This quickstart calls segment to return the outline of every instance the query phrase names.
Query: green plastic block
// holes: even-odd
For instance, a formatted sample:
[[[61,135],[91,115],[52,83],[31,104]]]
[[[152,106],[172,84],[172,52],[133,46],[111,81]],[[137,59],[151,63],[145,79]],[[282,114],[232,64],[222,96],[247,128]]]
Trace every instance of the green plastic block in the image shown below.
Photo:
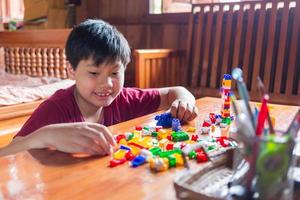
[[[172,155],[168,156],[167,158],[169,162],[169,168],[177,166],[176,165],[176,158]]]
[[[167,157],[171,155],[176,153],[181,154],[182,154],[182,151],[179,149],[176,149],[168,151],[163,151],[159,152],[158,156],[159,154],[159,158],[160,156],[162,158]]]
[[[150,129],[151,128],[146,126],[142,128],[145,129],[143,130],[149,131]]]
[[[178,132],[172,133],[172,138],[174,142],[183,141],[189,140],[189,135],[185,132],[179,131],[181,132]]]
[[[193,151],[195,150],[191,151],[188,153],[188,157],[191,159],[195,159],[197,155],[195,151]]]
[[[216,149],[216,146],[212,145],[206,148],[208,149],[206,150],[210,151]]]
[[[157,137],[158,136],[158,132],[152,132],[151,135],[153,137]]]
[[[131,140],[134,136],[134,134],[132,133],[128,136],[127,141]]]
[[[155,148],[151,148],[149,151],[154,155],[158,155],[162,150],[158,147],[153,147]]]

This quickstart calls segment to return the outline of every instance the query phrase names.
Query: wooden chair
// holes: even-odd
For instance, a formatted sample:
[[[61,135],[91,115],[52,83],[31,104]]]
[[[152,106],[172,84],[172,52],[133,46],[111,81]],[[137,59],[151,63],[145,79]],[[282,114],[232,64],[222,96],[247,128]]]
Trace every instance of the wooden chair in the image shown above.
[[[183,50],[166,49],[162,50],[135,50],[136,76],[136,86],[144,88],[151,87],[158,87],[176,85],[182,85],[186,87],[197,96],[218,96],[218,93],[223,74],[230,73],[234,67],[242,67],[244,74],[243,76],[246,83],[252,100],[259,100],[260,96],[257,91],[256,80],[258,75],[262,78],[266,88],[270,94],[272,102],[300,105],[300,88],[299,84],[300,68],[300,33],[300,0],[286,1],[277,1],[254,1],[234,3],[200,4],[193,4],[188,27],[188,37],[187,48]]]

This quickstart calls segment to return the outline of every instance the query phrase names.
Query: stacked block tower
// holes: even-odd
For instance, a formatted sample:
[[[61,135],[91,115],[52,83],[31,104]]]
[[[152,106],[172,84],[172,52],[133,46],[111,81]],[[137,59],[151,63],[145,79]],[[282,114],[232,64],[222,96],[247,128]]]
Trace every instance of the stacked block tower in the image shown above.
[[[232,76],[228,74],[224,74],[222,84],[221,91],[222,97],[221,95],[222,100],[221,115],[222,119],[230,118],[230,102],[231,84]]]

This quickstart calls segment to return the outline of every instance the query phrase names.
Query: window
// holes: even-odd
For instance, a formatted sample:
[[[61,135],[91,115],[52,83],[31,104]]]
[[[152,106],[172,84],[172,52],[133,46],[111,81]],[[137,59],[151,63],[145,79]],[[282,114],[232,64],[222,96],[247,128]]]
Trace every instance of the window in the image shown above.
[[[23,0],[0,0],[0,23],[4,23],[8,22],[12,20],[17,21],[22,21],[24,16],[24,4]]]
[[[245,0],[151,0],[149,1],[150,5],[149,7],[150,9],[150,14],[158,14],[169,13],[173,13],[190,12],[192,7],[191,5],[194,3],[221,3],[232,2],[236,2],[247,1]]]

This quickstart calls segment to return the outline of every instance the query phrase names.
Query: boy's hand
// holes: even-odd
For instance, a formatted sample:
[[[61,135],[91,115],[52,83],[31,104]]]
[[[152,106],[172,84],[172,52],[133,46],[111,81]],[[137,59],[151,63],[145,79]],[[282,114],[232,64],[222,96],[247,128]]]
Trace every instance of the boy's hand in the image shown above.
[[[190,103],[185,100],[181,99],[178,99],[174,101],[171,106],[171,113],[173,117],[177,118],[181,121],[185,122],[190,121],[196,118],[198,114],[198,109],[195,105]]]
[[[32,138],[30,143],[32,148],[41,148],[50,147],[63,152],[72,153],[83,153],[93,155],[106,155],[112,153],[112,146],[116,145],[114,138],[107,127],[96,123],[81,122],[79,123],[71,123],[55,124],[46,126],[38,130],[32,134],[28,136]]]

